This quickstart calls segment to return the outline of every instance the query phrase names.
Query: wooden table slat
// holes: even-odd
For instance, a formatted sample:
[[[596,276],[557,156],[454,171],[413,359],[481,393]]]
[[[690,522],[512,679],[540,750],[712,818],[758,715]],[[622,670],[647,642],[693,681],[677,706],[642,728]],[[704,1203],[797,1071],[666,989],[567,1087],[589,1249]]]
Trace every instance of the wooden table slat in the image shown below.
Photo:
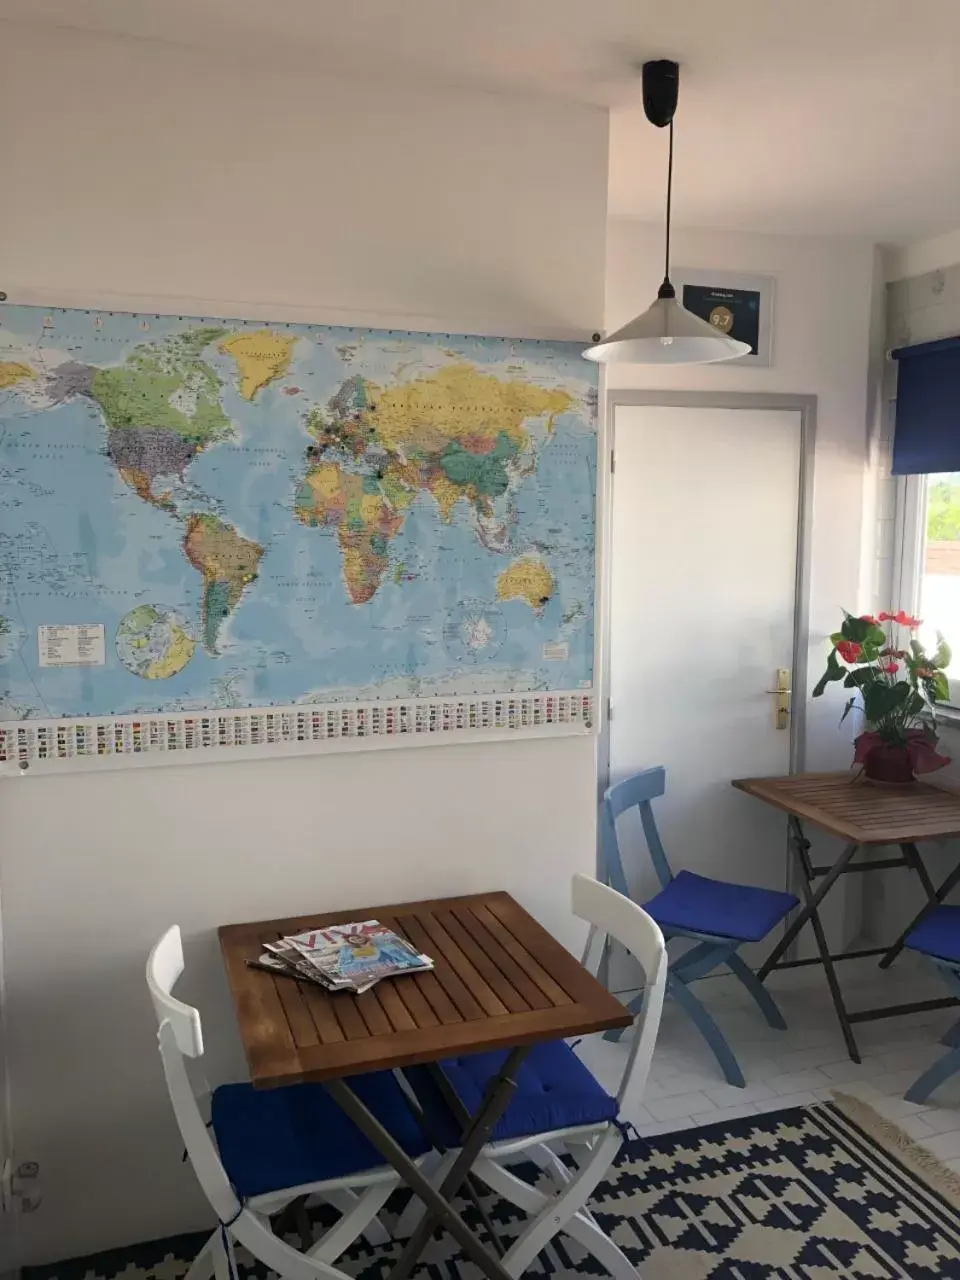
[[[408,979],[399,979],[392,982],[380,982],[373,990],[387,1018],[391,1029],[400,1031],[414,1029],[418,1026],[430,1026],[437,1025],[438,1021],[422,996],[414,995],[414,1004],[417,1009],[416,1017],[408,1006],[408,996],[417,990]],[[424,1008],[422,1015],[417,1004],[419,998]]]
[[[487,1016],[495,1016],[509,1012],[506,1006],[483,978],[447,931],[438,915],[426,914],[416,917],[430,939],[431,945],[430,951],[435,961],[435,968],[442,984],[447,985],[450,971],[454,972],[476,1001]]]
[[[345,1041],[363,1040],[369,1038],[369,1031],[358,1006],[359,997],[349,995],[346,1000],[339,999],[343,993],[331,993],[329,999],[333,1010],[341,1026]]]
[[[442,988],[433,972],[426,972],[421,974],[409,975],[402,980],[404,1000],[419,1026],[450,1025],[463,1021],[462,1015]],[[411,917],[395,918],[382,914],[379,918],[417,948],[422,949],[406,927]],[[423,1010],[422,1017],[417,1011]]]
[[[253,1082],[262,1088],[434,1061],[446,1056],[497,1049],[623,1027],[631,1022],[629,1012],[506,893],[496,892],[348,912],[342,911],[224,927],[220,931],[221,945]],[[257,957],[265,939],[311,927],[375,917],[396,928],[435,959],[435,971],[385,980],[361,997],[346,992],[328,993],[316,986],[247,967],[243,961]]]
[[[459,1012],[459,1022],[481,1019],[485,1016],[485,1011],[447,961],[445,956],[438,952],[433,940],[416,916],[410,915],[405,917],[403,923],[411,939],[421,952],[431,955],[435,965],[433,973],[424,977],[432,976],[435,986],[431,985],[426,992],[430,1000],[434,991],[447,1003]],[[439,1012],[435,1003],[434,1008]]]
[[[313,983],[299,983],[302,997],[313,1021],[321,1044],[330,1044],[345,1040],[344,1033],[333,1007],[332,996]],[[278,978],[275,983],[278,988],[291,983],[289,979]]]
[[[322,1043],[317,1028],[302,994],[302,987],[308,985],[289,980],[285,982],[276,984],[277,993],[295,1042],[300,1046],[307,1046]]]
[[[570,958],[569,953],[545,930],[531,939],[523,938],[523,945],[545,970],[554,974],[572,1002],[589,998],[595,979],[578,963],[572,968],[566,963]],[[522,934],[524,913],[517,902],[505,894],[502,900],[492,900],[489,904],[490,910],[505,928],[514,934],[519,940]]]
[[[911,843],[929,839],[960,835],[960,794],[926,783],[918,782],[906,787],[885,787],[877,786],[848,773],[803,774],[781,777],[740,779],[732,783],[737,789],[761,799],[788,813],[809,821],[849,842],[864,845]]]
[[[494,940],[503,950],[528,976],[543,995],[548,1003],[556,1006],[572,1003],[573,999],[518,941],[510,931],[490,910],[487,905],[480,905],[473,909],[472,916],[483,925]],[[542,1007],[535,1005],[531,1002],[532,1007]]]
[[[356,997],[356,1007],[359,1011],[369,1034],[375,1036],[391,1032],[394,1028],[381,1004],[376,990],[372,989]]]
[[[500,944],[476,911],[461,907],[452,913],[465,931],[469,933],[474,942],[499,968],[515,990],[521,995],[527,1007],[533,1009],[550,1007],[554,1003],[532,979],[510,951]],[[561,991],[562,1003],[568,1003],[567,995]],[[505,929],[504,934],[511,942],[515,941]]]
[[[487,985],[510,1012],[521,1012],[531,1007],[498,966],[465,928],[456,914],[451,911],[437,914],[436,918]]]

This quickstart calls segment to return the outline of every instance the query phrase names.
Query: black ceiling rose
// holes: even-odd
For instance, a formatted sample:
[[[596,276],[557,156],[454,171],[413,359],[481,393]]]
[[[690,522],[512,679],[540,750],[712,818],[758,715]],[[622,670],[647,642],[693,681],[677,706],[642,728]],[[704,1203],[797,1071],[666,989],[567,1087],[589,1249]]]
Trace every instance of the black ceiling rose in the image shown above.
[[[671,123],[677,108],[679,84],[679,65],[676,61],[666,60],[646,61],[642,67],[642,83],[644,111],[648,120],[657,127],[665,127]]]

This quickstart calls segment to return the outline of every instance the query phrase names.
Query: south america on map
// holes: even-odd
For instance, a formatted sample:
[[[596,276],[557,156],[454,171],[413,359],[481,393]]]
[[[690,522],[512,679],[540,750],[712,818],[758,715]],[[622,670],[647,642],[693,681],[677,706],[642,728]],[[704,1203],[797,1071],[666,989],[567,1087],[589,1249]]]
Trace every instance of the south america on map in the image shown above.
[[[0,305],[0,721],[589,688],[593,680],[597,376],[578,344]],[[45,650],[38,636],[85,634],[101,626],[106,644]]]

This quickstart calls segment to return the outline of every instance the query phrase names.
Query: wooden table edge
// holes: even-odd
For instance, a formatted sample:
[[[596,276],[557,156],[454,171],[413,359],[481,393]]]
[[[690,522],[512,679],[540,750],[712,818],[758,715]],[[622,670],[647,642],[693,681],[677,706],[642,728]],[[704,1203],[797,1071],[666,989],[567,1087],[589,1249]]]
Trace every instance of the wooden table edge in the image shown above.
[[[777,775],[732,779],[731,786],[745,794],[769,804],[787,814],[811,823],[830,834],[859,846],[883,846],[955,838],[960,836],[960,821],[955,829],[946,828],[935,833],[925,832],[911,832],[909,826],[895,836],[879,837],[853,824],[843,825],[830,821],[830,815],[817,815],[814,805],[801,801],[797,805],[773,792],[760,789],[765,785],[774,784],[790,777],[805,778],[811,780],[849,778],[852,785],[857,777],[850,771],[816,771],[791,775]],[[918,779],[911,787],[950,796],[960,802],[960,790]]]

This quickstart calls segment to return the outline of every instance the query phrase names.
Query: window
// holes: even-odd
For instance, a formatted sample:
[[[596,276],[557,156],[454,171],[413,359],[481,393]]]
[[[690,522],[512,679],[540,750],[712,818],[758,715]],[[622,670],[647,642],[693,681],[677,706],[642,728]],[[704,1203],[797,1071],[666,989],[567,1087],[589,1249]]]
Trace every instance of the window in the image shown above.
[[[896,606],[922,618],[924,622],[918,637],[930,653],[936,645],[936,632],[940,630],[953,652],[953,661],[947,673],[950,684],[950,704],[960,710],[960,471],[936,474],[899,477],[897,512],[898,533],[896,544],[899,553],[894,564],[893,596]]]

